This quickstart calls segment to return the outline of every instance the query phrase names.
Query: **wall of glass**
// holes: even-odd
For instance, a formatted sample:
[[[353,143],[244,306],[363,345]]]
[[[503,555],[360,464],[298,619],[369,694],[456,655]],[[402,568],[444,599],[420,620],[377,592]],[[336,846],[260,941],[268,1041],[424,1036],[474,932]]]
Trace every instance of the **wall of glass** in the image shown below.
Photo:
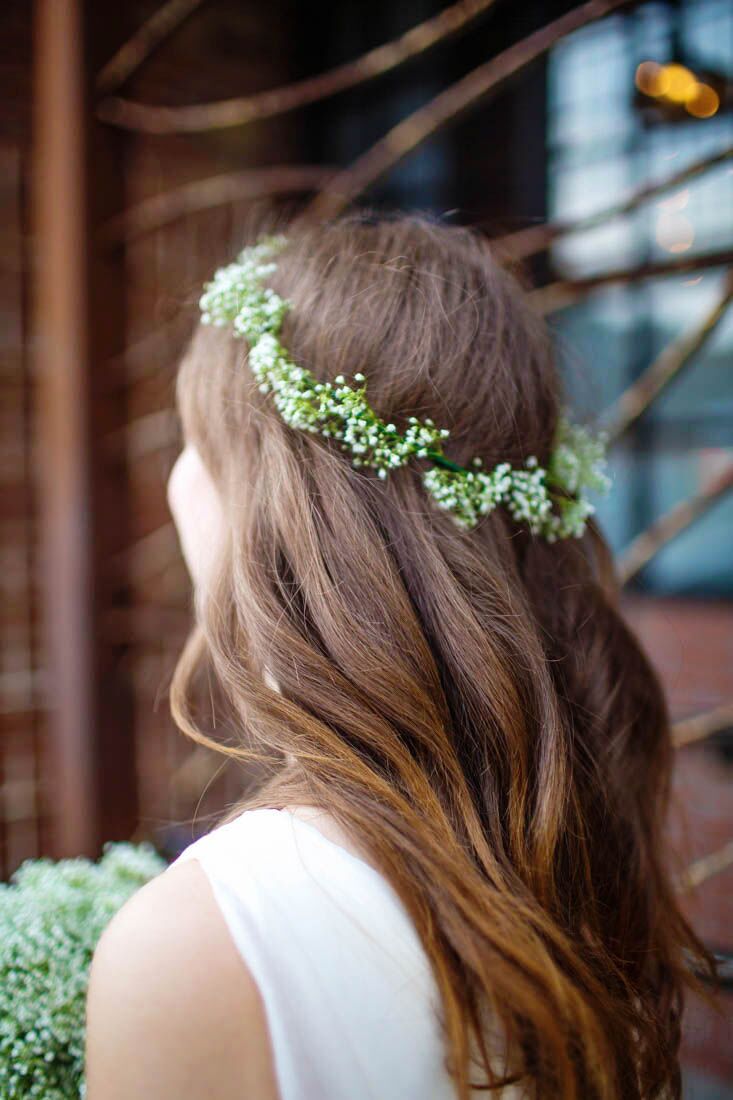
[[[551,220],[574,219],[608,209],[643,185],[660,181],[733,144],[731,81],[733,77],[733,6],[726,0],[681,0],[676,4],[647,4],[631,14],[620,14],[573,36],[553,50],[548,67],[548,215]],[[731,307],[703,348],[610,452],[614,489],[597,503],[600,521],[617,551],[673,505],[697,492],[733,459],[733,311]],[[569,395],[576,408],[593,416],[609,406],[667,344],[700,322],[721,295],[726,272],[720,262],[702,271],[628,282],[597,290],[578,304],[552,316]],[[692,256],[721,253],[733,246],[733,161],[728,160],[620,217],[556,241],[552,251],[553,268],[559,278],[574,279]],[[733,596],[733,494],[728,494],[662,551],[636,578],[636,587],[658,592]],[[648,84],[649,73],[675,82],[673,100]],[[713,93],[695,102],[685,81],[712,88]]]

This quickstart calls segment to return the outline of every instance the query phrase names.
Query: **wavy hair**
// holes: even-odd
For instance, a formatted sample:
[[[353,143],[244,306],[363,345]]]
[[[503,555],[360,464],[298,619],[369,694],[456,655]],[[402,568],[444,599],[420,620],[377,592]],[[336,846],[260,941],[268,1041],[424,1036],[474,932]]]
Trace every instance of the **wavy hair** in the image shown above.
[[[467,532],[426,498],[418,459],[381,480],[364,468],[357,470],[334,441],[288,428],[247,368],[247,344],[225,331],[199,325],[180,367],[177,394],[186,437],[197,445],[220,491],[228,527],[217,570],[172,681],[172,715],[183,733],[217,751],[267,766],[261,786],[227,813],[226,821],[248,808],[304,803],[325,809],[360,842],[397,891],[415,924],[439,987],[448,1064],[461,1100],[475,1087],[498,1089],[514,1080],[537,1100],[625,1100],[680,1095],[680,1021],[686,986],[701,987],[692,967],[713,974],[714,961],[679,911],[662,837],[673,762],[668,713],[658,678],[619,611],[612,556],[596,522],[582,536],[551,543],[533,536],[500,507]],[[364,371],[370,402],[382,418],[404,426],[411,414],[451,429],[446,452],[462,465],[478,454],[487,468],[502,460],[518,465],[532,453],[546,466],[563,394],[549,334],[521,288],[478,233],[421,216],[358,212],[321,225],[292,224],[270,285],[293,302],[281,335],[293,358],[324,379]],[[241,743],[227,746],[207,733],[193,686],[200,668],[209,668],[241,732]],[[493,1027],[501,1037],[501,1072],[489,1037]]]

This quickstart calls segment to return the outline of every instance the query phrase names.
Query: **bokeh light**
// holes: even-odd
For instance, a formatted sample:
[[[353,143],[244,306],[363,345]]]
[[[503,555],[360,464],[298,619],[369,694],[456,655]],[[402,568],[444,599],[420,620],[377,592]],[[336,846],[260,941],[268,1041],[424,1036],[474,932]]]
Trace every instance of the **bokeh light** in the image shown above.
[[[662,94],[668,99],[676,103],[685,103],[692,94],[697,84],[696,78],[688,68],[679,64],[670,64],[663,67],[660,79],[663,85]]]
[[[699,118],[709,118],[716,114],[720,105],[720,99],[718,94],[711,86],[697,81],[685,103],[686,109],[693,116]]]
[[[637,68],[635,76],[635,82],[638,89],[645,94],[654,97],[662,95],[664,90],[663,86],[664,82],[662,77],[663,67],[656,62],[650,61],[644,61]]]
[[[690,115],[697,118],[709,118],[716,114],[720,105],[720,97],[714,88],[702,80],[698,80],[690,69],[679,63],[662,64],[650,60],[639,63],[635,75],[635,83],[640,92],[650,97],[680,106],[684,106]]]
[[[677,254],[687,251],[693,244],[695,237],[694,228],[689,218],[684,214],[674,211],[663,210],[660,214],[656,228],[656,240],[661,247],[670,253]]]

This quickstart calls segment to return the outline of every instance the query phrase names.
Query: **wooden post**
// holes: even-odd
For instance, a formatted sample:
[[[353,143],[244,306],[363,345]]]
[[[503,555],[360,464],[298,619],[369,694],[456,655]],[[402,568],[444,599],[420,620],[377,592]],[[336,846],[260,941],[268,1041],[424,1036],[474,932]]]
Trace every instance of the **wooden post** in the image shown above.
[[[99,167],[90,154],[89,78],[85,48],[85,7],[82,0],[35,0],[34,149],[32,199],[33,235],[33,295],[40,556],[49,736],[44,788],[46,806],[52,820],[52,857],[98,853],[104,839],[126,839],[136,826],[135,774],[129,696],[121,679],[119,658],[106,646],[101,627],[104,599],[104,556],[107,551],[102,509],[123,508],[124,478],[109,481],[99,440],[106,425],[105,411],[98,407],[96,377],[104,365],[105,343],[111,343],[109,318],[97,325],[94,297],[98,285],[90,197]],[[113,305],[111,315],[123,316]]]

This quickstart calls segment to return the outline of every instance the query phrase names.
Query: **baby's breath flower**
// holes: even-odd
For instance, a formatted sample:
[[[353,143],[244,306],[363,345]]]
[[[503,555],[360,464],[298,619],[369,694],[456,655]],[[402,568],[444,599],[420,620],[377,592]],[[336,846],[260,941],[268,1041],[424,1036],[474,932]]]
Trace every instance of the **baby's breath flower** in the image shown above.
[[[610,488],[611,482],[605,471],[605,451],[607,440],[607,433],[601,430],[594,439],[586,428],[578,424],[571,424],[565,415],[559,417],[555,446],[548,467],[548,480],[572,494],[585,487],[604,493]]]
[[[585,487],[604,493],[611,483],[604,471],[605,435],[594,438],[581,426],[571,424],[564,415],[559,419],[555,444],[547,469],[539,465],[536,455],[529,455],[521,469],[500,462],[493,470],[484,471],[481,457],[473,458],[469,469],[446,460],[441,442],[449,436],[448,429],[436,427],[432,419],[409,416],[405,432],[380,418],[367,402],[364,373],[353,374],[354,388],[341,373],[331,382],[321,382],[308,370],[295,364],[278,338],[284,315],[291,304],[262,282],[277,269],[272,257],[288,243],[283,236],[269,237],[242,251],[237,261],[218,270],[200,298],[203,324],[232,326],[235,336],[248,339],[250,366],[262,394],[270,394],[279,413],[288,426],[338,441],[341,449],[351,453],[353,466],[374,468],[380,480],[413,458],[422,458],[433,464],[423,475],[424,487],[438,506],[448,511],[458,524],[469,529],[501,503],[516,520],[549,540],[582,535],[593,506],[583,497],[573,498]]]
[[[86,1096],[84,1069],[86,995],[91,959],[100,935],[114,914],[133,893],[167,866],[149,844],[108,843],[98,864],[83,858],[61,860],[56,863],[46,859],[28,860],[14,873],[9,884],[0,884],[0,1097],[4,1100],[67,1100]]]

